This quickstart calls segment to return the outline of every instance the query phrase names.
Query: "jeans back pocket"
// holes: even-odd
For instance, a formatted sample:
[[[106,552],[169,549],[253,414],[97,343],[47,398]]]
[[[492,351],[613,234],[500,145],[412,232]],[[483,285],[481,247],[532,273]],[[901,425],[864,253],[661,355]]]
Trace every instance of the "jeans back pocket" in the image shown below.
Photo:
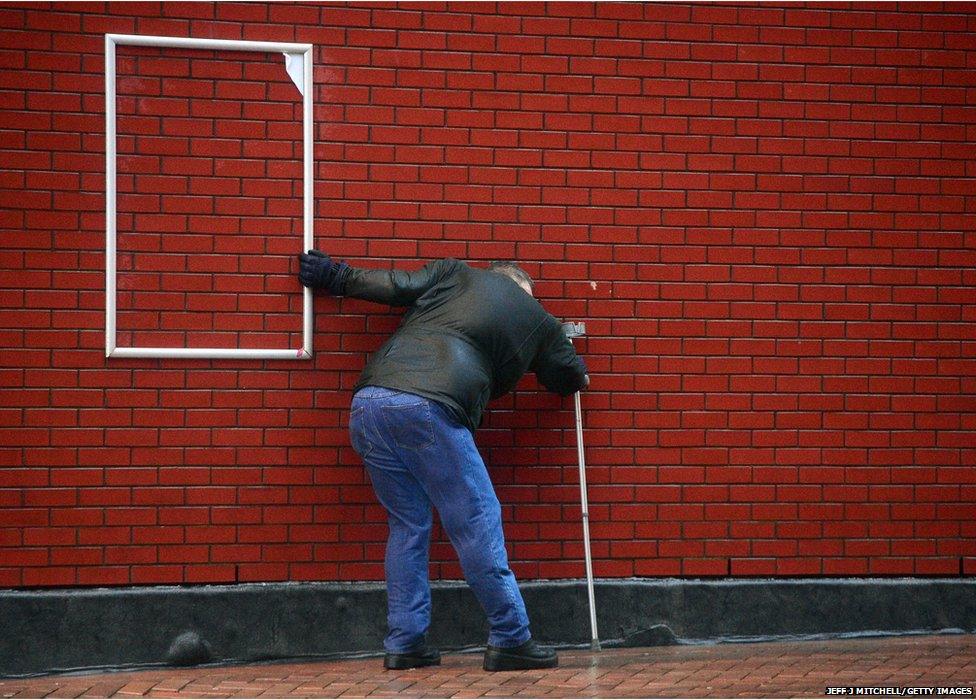
[[[430,446],[434,441],[434,435],[429,402],[425,400],[406,404],[388,404],[381,407],[380,411],[389,435],[397,447],[404,449],[420,450]]]

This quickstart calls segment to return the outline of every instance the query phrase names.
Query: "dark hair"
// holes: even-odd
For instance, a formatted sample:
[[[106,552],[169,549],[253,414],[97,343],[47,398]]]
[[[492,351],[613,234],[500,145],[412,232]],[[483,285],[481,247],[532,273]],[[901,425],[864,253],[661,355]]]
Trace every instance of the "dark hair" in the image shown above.
[[[489,264],[488,270],[494,272],[505,275],[520,284],[524,283],[528,284],[529,288],[534,290],[534,282],[530,276],[516,263],[512,261],[494,261]]]

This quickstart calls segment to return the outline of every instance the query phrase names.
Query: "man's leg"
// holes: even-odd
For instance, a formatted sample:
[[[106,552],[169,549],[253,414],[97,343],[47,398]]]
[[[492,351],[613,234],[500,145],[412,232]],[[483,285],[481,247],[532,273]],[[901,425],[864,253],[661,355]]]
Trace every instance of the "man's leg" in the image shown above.
[[[398,454],[388,446],[389,438],[383,434],[383,424],[376,425],[377,412],[391,398],[389,390],[377,390],[373,399],[358,397],[354,399],[350,421],[350,432],[353,445],[365,462],[376,495],[387,511],[389,530],[385,560],[385,571],[388,600],[388,634],[383,645],[388,653],[397,654],[412,651],[424,645],[431,614],[430,590],[428,576],[430,535],[432,524],[431,504],[418,481],[400,461]]]
[[[501,519],[501,509],[483,461],[468,430],[451,419],[444,409],[434,402],[427,402],[432,438],[429,442],[412,448],[401,443],[400,454],[404,462],[420,482],[439,513],[443,525],[457,552],[466,579],[486,613],[491,628],[489,644],[500,647],[516,647],[530,639],[529,623],[522,597],[513,574],[509,568]],[[383,410],[384,416],[391,425],[399,418],[398,412]]]

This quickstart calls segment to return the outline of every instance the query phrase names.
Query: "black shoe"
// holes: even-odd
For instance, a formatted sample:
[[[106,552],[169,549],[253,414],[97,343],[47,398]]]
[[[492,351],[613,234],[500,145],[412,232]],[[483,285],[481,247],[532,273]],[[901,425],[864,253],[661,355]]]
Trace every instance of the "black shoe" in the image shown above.
[[[441,661],[441,656],[437,649],[430,648],[425,645],[414,651],[401,653],[386,653],[384,660],[384,668],[388,670],[401,670],[436,665],[440,665]]]
[[[553,648],[539,645],[531,639],[519,646],[507,648],[488,645],[484,658],[484,671],[503,671],[537,669],[553,668],[558,665],[558,656]]]

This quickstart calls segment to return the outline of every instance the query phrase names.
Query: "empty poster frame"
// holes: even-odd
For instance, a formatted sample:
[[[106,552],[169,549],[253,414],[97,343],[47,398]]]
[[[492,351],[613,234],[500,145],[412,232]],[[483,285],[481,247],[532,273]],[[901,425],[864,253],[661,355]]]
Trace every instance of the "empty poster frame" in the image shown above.
[[[307,44],[111,34],[105,34],[106,148],[106,357],[171,358],[310,359],[312,351],[313,322],[312,291],[303,286],[303,343],[301,349],[189,348],[137,347],[116,347],[116,305],[117,267],[116,244],[117,222],[116,118],[116,45],[126,45],[214,50],[282,53],[288,56],[301,56],[303,61],[302,84],[298,85],[296,75],[292,77],[303,96],[303,247],[301,252],[313,248],[313,177],[312,44]]]

